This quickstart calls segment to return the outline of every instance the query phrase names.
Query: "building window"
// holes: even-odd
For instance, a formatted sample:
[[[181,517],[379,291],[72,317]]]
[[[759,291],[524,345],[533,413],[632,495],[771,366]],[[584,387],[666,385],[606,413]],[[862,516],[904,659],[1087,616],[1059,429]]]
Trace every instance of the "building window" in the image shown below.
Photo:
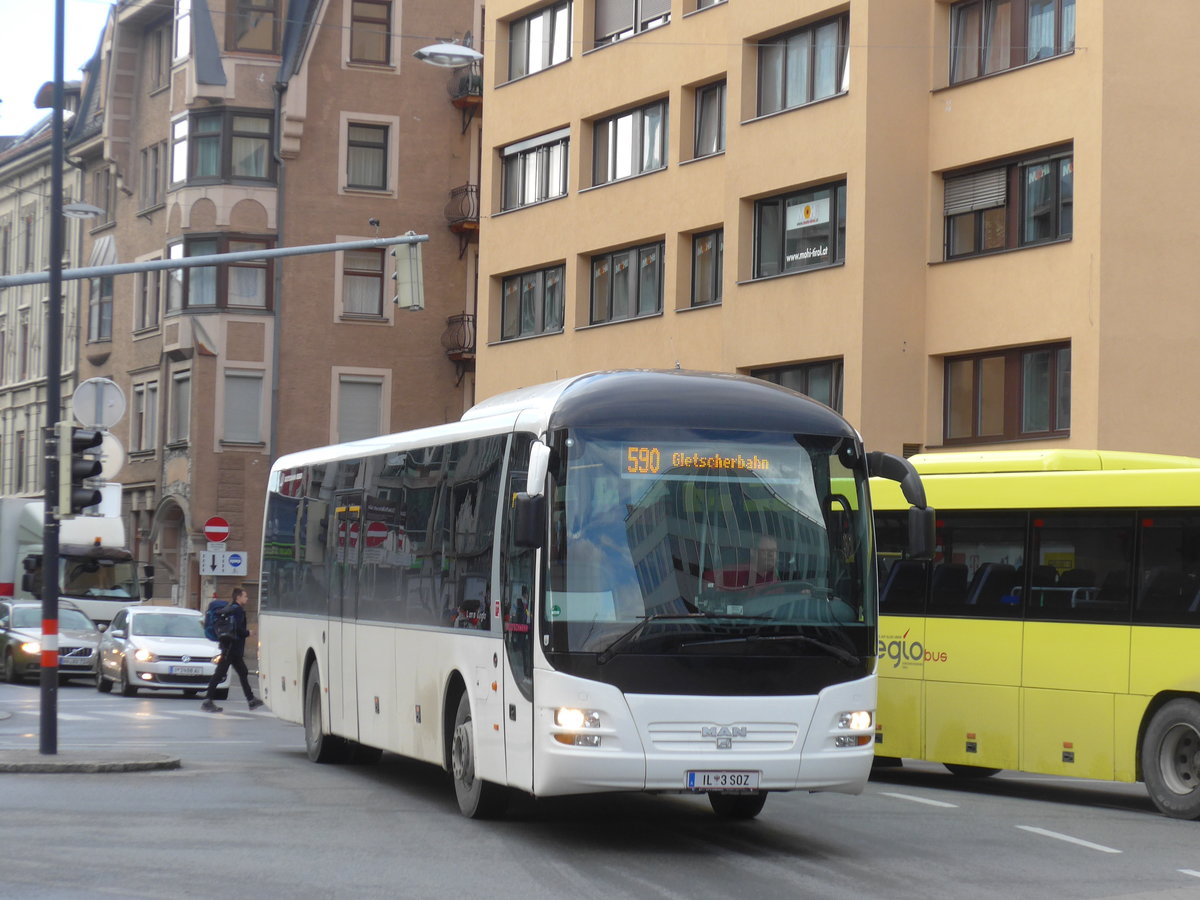
[[[383,399],[383,378],[374,376],[340,374],[338,378],[337,421],[338,432],[335,442],[342,442],[375,436],[381,433],[381,411]]]
[[[11,225],[6,222],[0,226],[0,274],[11,274],[10,265],[11,243]]]
[[[782,386],[806,395],[828,406],[838,412],[842,412],[843,394],[843,360],[839,359],[752,370],[750,376]]]
[[[195,114],[176,121],[172,127],[171,181],[213,182],[241,180],[268,181],[274,178],[273,161],[271,155],[271,117],[267,114],[225,110]]]
[[[571,5],[568,1],[549,6],[509,23],[509,60],[508,79],[513,80],[542,70],[566,61],[571,57]]]
[[[1060,150],[1040,153],[1036,158],[1018,159],[961,174],[945,174],[944,179],[945,258],[953,259],[1070,238],[1073,226],[1073,157],[1068,147]],[[1014,196],[1019,202],[1009,202]]]
[[[88,340],[93,342],[112,340],[113,291],[113,275],[90,279]]]
[[[843,15],[793,32],[759,41],[759,91],[758,112],[760,116],[800,106],[848,91],[849,72],[848,53],[849,16]]]
[[[26,432],[17,430],[14,435],[14,490],[18,492],[25,490],[27,457],[26,446]]]
[[[34,269],[36,242],[36,219],[32,213],[26,213],[22,218],[23,271],[28,272]]]
[[[596,324],[660,313],[662,306],[663,242],[657,242],[592,257],[591,323]]]
[[[30,376],[31,354],[31,334],[27,311],[22,311],[19,318],[17,341],[16,376],[18,380],[25,380]]]
[[[372,190],[388,190],[388,125],[349,124],[348,128],[347,157],[347,187],[352,188]]]
[[[625,112],[596,122],[594,128],[593,151],[594,155],[593,184],[598,185],[664,168],[667,149],[667,100],[660,100],[637,109]]]
[[[166,183],[165,174],[167,159],[167,142],[160,142],[141,150],[141,190],[140,197],[141,207],[144,211],[163,204]]]
[[[1031,62],[1073,52],[1075,39],[1075,0],[969,0],[951,8],[951,83],[959,83]]]
[[[1069,344],[1054,344],[965,355],[945,359],[945,407],[944,438],[946,443],[975,443],[1068,435],[1070,428],[1070,383],[1071,353]]]
[[[139,331],[155,327],[159,321],[160,288],[162,280],[162,271],[148,271],[138,274],[137,279],[137,302],[135,312],[134,330]]]
[[[170,405],[170,415],[168,439],[172,444],[187,441],[190,431],[191,381],[189,371],[173,373],[172,379]]]
[[[213,309],[265,310],[271,308],[272,260],[254,259],[244,261],[169,270],[167,284],[167,314],[186,310]],[[275,242],[264,238],[223,234],[214,236],[188,236],[183,243],[171,244],[168,253],[170,259],[270,249]]]
[[[827,266],[844,261],[846,184],[840,183],[758,200],[755,205],[755,277],[763,277]]]
[[[155,450],[157,443],[158,382],[154,381],[133,385],[133,394],[132,416],[130,432],[131,452]]]
[[[551,133],[510,145],[502,149],[502,209],[507,210],[529,205],[565,195],[567,191],[569,129],[562,129]]]
[[[392,0],[353,0],[351,9],[350,54],[350,62],[385,65],[390,63],[391,28]]]
[[[692,289],[691,306],[699,306],[718,303],[722,300],[723,257],[723,228],[694,235],[692,241]]]
[[[703,9],[727,2],[727,0],[696,0],[696,4],[695,8],[698,10]]]
[[[502,340],[541,334],[562,332],[563,324],[564,294],[564,267],[560,265],[505,277],[502,286]]]
[[[343,314],[349,317],[383,318],[384,269],[385,255],[383,249],[354,250],[342,252],[342,301]]]
[[[7,348],[7,331],[0,327],[0,385],[7,383],[7,358],[6,354]]]
[[[600,46],[622,40],[651,29],[670,23],[670,0],[596,0],[595,27],[595,46]]]
[[[226,370],[224,380],[223,429],[223,441],[240,443],[260,443],[262,439],[261,430],[261,412],[263,389],[263,372],[255,370]]]
[[[229,50],[236,51],[275,54],[279,53],[280,29],[279,0],[235,0],[227,6],[227,46]]]
[[[102,211],[92,224],[93,228],[114,222],[114,212],[113,208],[115,203],[114,192],[115,180],[113,170],[109,167],[104,167],[93,172],[92,179],[92,203]]]
[[[144,38],[146,53],[144,62],[145,83],[147,92],[152,93],[168,85],[172,60],[170,20],[161,22],[146,29]]]
[[[699,158],[725,151],[726,116],[725,111],[726,82],[722,81],[696,89],[695,98],[695,134],[694,157]]]
[[[174,53],[175,59],[180,59],[188,56],[191,51],[191,0],[176,0],[175,4],[174,41],[175,46]]]

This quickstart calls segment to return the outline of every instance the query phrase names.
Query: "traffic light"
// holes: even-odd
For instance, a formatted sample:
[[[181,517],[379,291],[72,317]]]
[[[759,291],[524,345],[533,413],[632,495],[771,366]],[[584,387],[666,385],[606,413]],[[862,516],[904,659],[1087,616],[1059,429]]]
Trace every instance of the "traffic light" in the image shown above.
[[[59,495],[56,511],[59,519],[75,516],[87,507],[96,505],[101,499],[101,491],[86,484],[87,479],[100,475],[102,468],[97,448],[102,444],[104,432],[98,429],[78,428],[65,421],[58,424]]]
[[[394,293],[392,301],[396,307],[413,311],[423,310],[424,304],[422,258],[421,244],[416,241],[400,245],[392,245],[389,252],[393,258],[392,273],[391,277],[394,282]],[[409,231],[405,236],[415,236],[414,232]]]

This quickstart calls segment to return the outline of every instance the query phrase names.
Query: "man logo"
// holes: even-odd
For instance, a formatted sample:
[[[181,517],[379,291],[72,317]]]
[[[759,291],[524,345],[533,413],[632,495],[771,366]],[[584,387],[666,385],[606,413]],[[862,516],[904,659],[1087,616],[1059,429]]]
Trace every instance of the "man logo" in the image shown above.
[[[702,726],[701,731],[702,737],[715,739],[717,749],[732,749],[732,738],[747,738],[747,728],[743,726]]]

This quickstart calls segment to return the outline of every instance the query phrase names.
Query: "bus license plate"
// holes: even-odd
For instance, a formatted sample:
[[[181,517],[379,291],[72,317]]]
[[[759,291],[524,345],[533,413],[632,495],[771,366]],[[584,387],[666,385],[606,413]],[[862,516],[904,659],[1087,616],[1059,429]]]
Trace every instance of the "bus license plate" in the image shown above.
[[[204,674],[202,668],[194,666],[171,666],[168,674],[188,676],[195,676]]]
[[[760,773],[756,771],[687,771],[686,776],[686,789],[699,791],[718,790],[758,790]]]

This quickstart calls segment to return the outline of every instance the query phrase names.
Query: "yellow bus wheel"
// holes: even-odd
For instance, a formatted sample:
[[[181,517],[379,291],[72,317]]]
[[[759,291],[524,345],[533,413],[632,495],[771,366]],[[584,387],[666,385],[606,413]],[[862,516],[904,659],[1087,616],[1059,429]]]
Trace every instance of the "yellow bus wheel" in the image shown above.
[[[1143,738],[1142,749],[1142,765],[1145,783],[1151,799],[1164,815],[1182,819],[1200,819],[1200,701],[1179,697],[1163,705],[1153,716]]]

